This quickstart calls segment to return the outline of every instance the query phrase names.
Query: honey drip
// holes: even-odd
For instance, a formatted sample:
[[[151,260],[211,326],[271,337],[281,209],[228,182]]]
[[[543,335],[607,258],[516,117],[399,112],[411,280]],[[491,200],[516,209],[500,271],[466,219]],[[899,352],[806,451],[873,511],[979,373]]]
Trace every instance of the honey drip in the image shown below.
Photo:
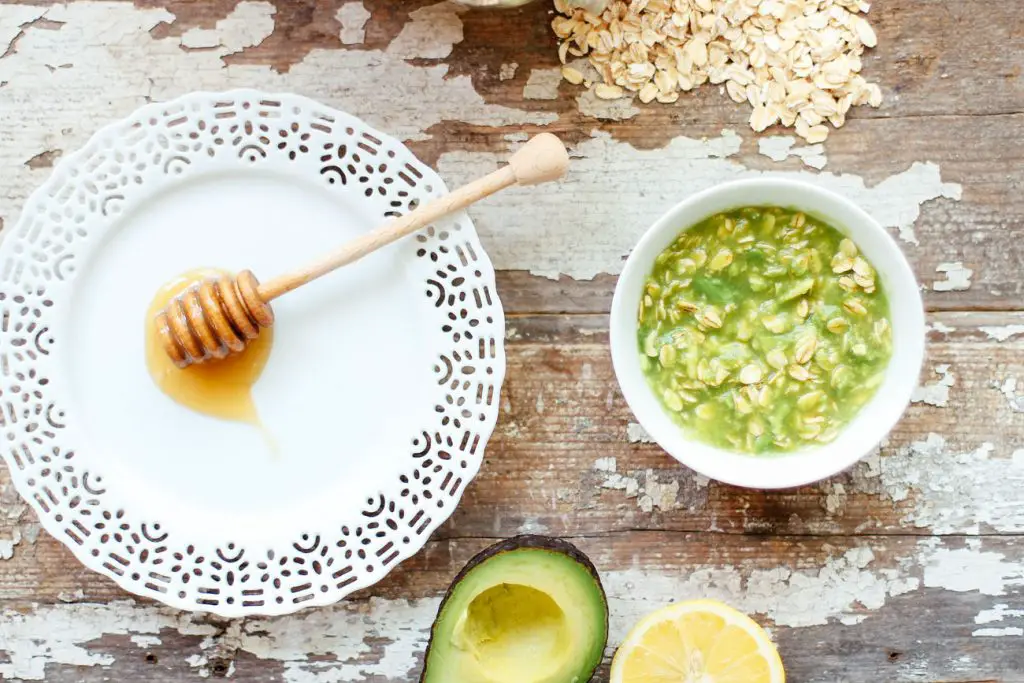
[[[181,369],[174,365],[164,349],[154,323],[155,316],[175,297],[202,279],[226,275],[224,271],[209,269],[197,269],[182,274],[160,288],[149,306],[145,321],[145,340],[147,368],[154,382],[164,394],[179,404],[200,413],[223,419],[244,422],[262,428],[252,395],[252,387],[259,378],[268,360],[272,346],[272,329],[265,329],[241,352],[222,360],[194,365]]]

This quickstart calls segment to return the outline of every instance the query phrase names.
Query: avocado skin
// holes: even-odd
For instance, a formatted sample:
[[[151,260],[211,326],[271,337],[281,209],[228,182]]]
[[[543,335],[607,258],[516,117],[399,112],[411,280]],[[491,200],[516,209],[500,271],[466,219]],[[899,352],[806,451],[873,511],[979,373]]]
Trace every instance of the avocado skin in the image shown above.
[[[609,615],[606,594],[597,571],[590,559],[572,544],[561,539],[538,535],[519,535],[494,544],[484,549],[468,561],[451,582],[439,606],[424,653],[424,664],[418,683],[424,683],[426,672],[426,664],[435,637],[439,619],[448,601],[465,576],[479,565],[488,560],[501,554],[522,549],[542,549],[566,555],[585,568],[594,580],[599,590],[604,608],[604,630],[606,638],[604,645],[606,646],[609,623]],[[592,680],[596,669],[588,680]]]

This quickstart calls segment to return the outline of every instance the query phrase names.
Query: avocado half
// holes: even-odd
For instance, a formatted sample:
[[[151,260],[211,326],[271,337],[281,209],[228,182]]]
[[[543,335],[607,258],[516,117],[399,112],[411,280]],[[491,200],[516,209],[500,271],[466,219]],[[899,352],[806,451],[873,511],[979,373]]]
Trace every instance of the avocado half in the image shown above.
[[[495,544],[473,557],[454,579],[438,610],[426,651],[420,683],[587,683],[602,659],[608,635],[608,611],[606,597],[597,572],[590,560],[571,543],[543,536],[523,535]]]

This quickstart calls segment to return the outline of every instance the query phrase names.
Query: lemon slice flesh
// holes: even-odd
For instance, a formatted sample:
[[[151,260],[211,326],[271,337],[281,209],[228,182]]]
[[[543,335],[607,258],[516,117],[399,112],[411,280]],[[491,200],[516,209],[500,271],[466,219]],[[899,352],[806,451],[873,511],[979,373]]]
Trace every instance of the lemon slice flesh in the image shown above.
[[[610,683],[785,683],[785,673],[778,652],[765,631],[749,617],[722,603],[710,600],[697,600],[670,605],[647,616],[634,627],[616,653],[611,669]]]

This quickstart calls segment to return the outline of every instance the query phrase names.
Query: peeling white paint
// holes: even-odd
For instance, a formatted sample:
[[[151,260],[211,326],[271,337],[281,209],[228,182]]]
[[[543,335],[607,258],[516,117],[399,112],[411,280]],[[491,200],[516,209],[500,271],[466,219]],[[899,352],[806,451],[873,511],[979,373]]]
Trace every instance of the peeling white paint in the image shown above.
[[[943,334],[949,334],[955,332],[957,328],[947,325],[939,320],[926,324],[926,332],[933,331]]]
[[[634,97],[624,97],[612,100],[600,99],[591,88],[576,97],[577,107],[580,112],[586,116],[601,120],[620,121],[629,119],[638,115],[641,111],[633,105]]]
[[[658,150],[639,150],[600,131],[570,150],[574,158],[567,178],[557,185],[510,189],[473,208],[471,212],[488,252],[498,269],[527,270],[536,275],[557,278],[561,273],[577,279],[589,279],[600,273],[620,273],[624,258],[650,224],[672,205],[691,194],[729,180],[762,176],[762,172],[747,169],[730,158],[740,151],[741,139],[731,131],[702,141],[680,136]],[[807,181],[833,190],[859,204],[884,226],[911,229],[923,203],[939,197],[959,198],[962,189],[957,184],[943,182],[937,165],[917,162],[908,169],[869,188],[859,176],[801,171],[771,174]],[[459,151],[442,154],[437,168],[452,186],[467,182],[496,168],[506,155]]]
[[[862,623],[867,619],[868,615],[858,614],[860,615],[841,615],[838,620],[841,624],[848,626],[856,625]]]
[[[342,109],[404,140],[426,139],[428,128],[448,119],[483,126],[543,125],[558,120],[555,113],[533,112],[487,103],[475,90],[469,76],[450,76],[448,64],[412,65],[406,59],[446,56],[462,37],[461,10],[447,2],[413,11],[410,22],[386,50],[315,50],[282,74],[262,64],[223,64],[222,59],[268,34],[271,20],[267,2],[245,2],[227,19],[218,24],[216,48],[182,51],[180,37],[154,38],[149,32],[160,23],[172,23],[175,16],[163,9],[138,8],[133,3],[83,2],[50,5],[45,18],[64,23],[59,31],[27,27],[14,52],[0,59],[0,81],[6,81],[0,103],[0,164],[5,170],[0,186],[5,201],[0,206],[0,219],[12,226],[20,205],[51,170],[27,168],[22,162],[50,149],[78,149],[98,127],[128,114],[148,100],[166,100],[190,91],[252,87],[305,94]],[[42,10],[0,4],[0,35],[8,36],[11,26],[38,16]],[[40,125],[25,126],[24,102],[48,114]],[[72,67],[51,71],[46,64],[69,63]],[[103,40],[96,40],[97,26],[102,26]]]
[[[796,138],[792,136],[769,136],[758,138],[758,145],[759,153],[777,162],[783,162],[789,157],[796,142]]]
[[[1024,629],[1017,627],[1008,627],[1004,628],[990,628],[978,629],[972,632],[972,637],[994,637],[1017,636],[1024,636]]]
[[[1002,383],[995,382],[993,386],[1005,397],[1010,408],[1015,412],[1024,412],[1024,391],[1018,392],[1018,381],[1013,376],[1005,379]]]
[[[594,379],[594,373],[593,366],[589,363],[584,363],[581,368],[580,377],[582,381],[589,381]]]
[[[881,609],[887,599],[918,589],[920,580],[907,574],[908,568],[899,566],[870,568],[876,557],[868,547],[857,547],[837,556],[827,558],[820,569],[793,570],[786,567],[752,571],[747,577],[734,567],[697,566],[675,574],[638,570],[605,572],[602,576],[612,611],[610,643],[613,647],[620,642],[628,629],[649,612],[672,602],[701,598],[721,600],[749,614],[761,614],[772,620],[777,627],[805,627],[827,624],[831,620],[858,618],[863,610]]]
[[[797,138],[790,136],[770,136],[758,138],[759,153],[777,162],[782,162],[791,156],[799,158],[807,166],[819,170],[823,169],[827,163],[823,145],[819,144],[796,147]]]
[[[523,90],[523,98],[535,100],[557,100],[559,85],[562,79],[561,68],[538,68],[532,69]]]
[[[59,32],[28,28],[15,53],[0,61],[0,78],[11,101],[29,101],[51,113],[48,127],[25,127],[19,111],[0,107],[0,164],[9,170],[2,184],[6,201],[0,217],[12,222],[14,210],[49,171],[28,169],[21,162],[51,148],[75,149],[99,125],[131,111],[147,97],[160,100],[191,90],[211,90],[257,84],[264,89],[305,92],[357,115],[404,140],[424,139],[428,128],[448,119],[486,127],[543,124],[557,120],[556,113],[523,111],[485,102],[466,75],[449,78],[448,65],[413,66],[406,59],[444,59],[462,38],[461,9],[447,2],[415,10],[400,34],[386,50],[314,50],[283,75],[262,64],[223,64],[221,58],[253,40],[241,27],[227,26],[214,49],[182,53],[179,38],[153,39],[148,30],[174,17],[164,10],[137,8],[129,4],[80,2],[52,7],[46,16],[66,23]],[[599,133],[577,146],[570,178],[559,186],[513,189],[472,211],[493,261],[499,269],[522,269],[553,277],[560,273],[586,279],[602,272],[615,273],[643,230],[671,204],[694,192],[726,180],[759,175],[728,158],[738,153],[741,140],[733,134],[701,141],[678,137],[661,150],[639,150]],[[785,174],[825,185],[853,199],[886,225],[911,228],[922,203],[940,196],[959,198],[960,186],[942,182],[938,166],[918,164],[870,189],[859,176],[801,173]],[[504,155],[456,152],[443,155],[438,166],[451,186],[472,178],[480,168],[494,168]],[[97,21],[106,26],[105,41],[119,46],[111,51],[93,41]],[[51,74],[44,65],[58,59],[74,64]],[[537,240],[538,224],[549,232]],[[416,106],[409,106],[409,93],[416,93]],[[337,78],[341,74],[360,74],[360,78]]]
[[[0,484],[0,529],[8,529],[8,538],[0,538],[0,561],[11,560],[14,556],[16,547],[25,542],[31,544],[35,543],[41,528],[34,513],[20,497],[11,481]]]
[[[106,635],[155,635],[166,629],[185,635],[203,636],[216,634],[217,628],[199,622],[199,616],[164,608],[137,605],[131,601],[119,601],[101,605],[86,604],[39,606],[29,613],[8,610],[0,614],[4,638],[0,645],[0,650],[6,657],[0,659],[0,679],[44,680],[46,664],[59,664],[81,666],[108,666],[114,661],[111,656],[94,652],[85,645]]]
[[[985,624],[1002,621],[1008,618],[1017,618],[1024,617],[1024,610],[1010,609],[1008,605],[1004,603],[995,604],[991,609],[982,610],[974,619],[976,624]]]
[[[828,482],[826,490],[826,495],[824,501],[825,510],[831,515],[838,513],[845,505],[847,497],[846,487],[843,484],[835,482]]]
[[[984,326],[979,328],[990,339],[999,342],[1004,342],[1018,335],[1024,335],[1024,325],[1008,325],[1004,326]]]
[[[98,650],[97,642],[106,635],[126,635],[140,650],[162,644],[170,633],[193,637],[178,648],[181,656],[200,676],[209,675],[211,658],[222,653],[242,653],[284,666],[282,679],[288,683],[338,683],[378,678],[403,681],[416,671],[439,600],[435,598],[416,600],[371,598],[283,617],[232,621],[225,629],[206,623],[203,616],[128,601],[101,605],[41,605],[26,613],[9,610],[0,614],[0,628],[5,636],[0,646],[0,677],[6,679],[43,680],[47,666],[110,666],[112,658]],[[985,552],[980,541],[970,540],[964,548],[948,548],[939,538],[920,542],[909,556],[880,561],[869,546],[858,546],[826,557],[820,567],[795,569],[785,566],[763,569],[701,564],[677,570],[618,569],[601,572],[611,611],[610,648],[614,648],[639,618],[670,602],[699,598],[720,599],[747,613],[764,616],[778,628],[801,628],[837,622],[848,625],[861,624],[893,598],[925,587],[998,596],[1024,585],[1024,569],[999,553]],[[1019,615],[1003,599],[978,616],[979,627]]]
[[[130,637],[130,641],[141,649],[147,649],[151,647],[157,646],[162,644],[162,640],[159,636],[135,634]]]
[[[2,4],[0,8],[0,55],[6,53],[11,47],[15,39],[21,32],[23,26],[41,18],[45,15],[47,8],[22,5]]]
[[[940,376],[939,381],[920,386],[914,390],[911,401],[915,403],[924,403],[938,407],[947,407],[951,387],[955,386],[956,376],[950,369],[950,364],[935,365],[934,372]]]
[[[599,485],[603,489],[624,491],[627,498],[636,498],[637,507],[643,512],[649,513],[656,509],[670,511],[686,507],[694,509],[706,499],[701,490],[706,490],[710,481],[701,475],[687,471],[681,471],[662,482],[651,468],[639,473],[618,473],[616,457],[597,458],[592,469],[605,475]],[[680,492],[685,486],[685,495],[680,499]]]
[[[627,441],[631,443],[656,443],[653,439],[639,423],[631,422],[627,424],[626,435]]]
[[[421,8],[409,13],[409,21],[385,51],[390,55],[406,59],[442,59],[451,55],[454,45],[463,41],[463,26],[459,16],[466,8],[450,2],[443,2]]]
[[[518,63],[514,62],[509,63],[503,63],[499,69],[499,81],[505,81],[510,80],[514,78],[518,69]]]
[[[340,39],[343,45],[353,45],[362,44],[365,39],[365,26],[372,15],[359,0],[354,2],[347,2],[338,9],[336,17],[341,26]]]
[[[327,681],[361,681],[369,674],[386,679],[404,679],[415,669],[426,644],[428,630],[436,613],[439,599],[409,600],[388,600],[372,598],[366,603],[316,610],[290,617],[261,620],[246,620],[238,648],[262,659],[280,660],[285,663],[284,678],[290,683],[323,683]],[[372,655],[371,646],[366,642],[369,637],[386,637],[390,642],[382,651],[379,662],[375,656],[367,663],[360,663],[359,657]]]
[[[194,27],[182,34],[180,41],[182,47],[196,49],[224,48],[227,52],[235,52],[258,45],[271,35],[275,26],[273,17],[276,12],[274,5],[264,1],[239,3],[227,17],[218,21],[213,29]]]
[[[640,487],[639,482],[635,477],[619,474],[612,471],[600,484],[601,488],[612,490],[620,490],[624,491],[626,496],[631,498],[638,496]]]
[[[920,543],[925,550],[922,559],[924,588],[939,588],[956,592],[978,592],[984,595],[999,596],[1006,594],[1009,589],[1024,586],[1024,563],[1009,561],[1002,553],[982,551],[979,539],[969,539],[965,548],[954,549],[938,547],[938,539],[929,539]]]
[[[28,614],[9,610],[0,614],[0,631],[5,635],[0,645],[0,679],[44,680],[46,665],[108,666],[114,662],[110,655],[97,653],[94,642],[106,635],[129,635],[132,641],[142,649],[161,643],[161,633],[166,631],[198,637],[194,651],[184,657],[199,674],[208,673],[208,657],[226,637],[231,640],[226,649],[249,653],[261,659],[283,662],[285,682],[302,683],[313,681],[362,681],[368,672],[392,680],[404,679],[418,664],[439,601],[435,598],[419,600],[381,600],[372,598],[367,602],[351,602],[286,617],[235,621],[225,634],[216,627],[203,622],[204,616],[125,601],[101,604],[38,606]],[[383,637],[391,642],[376,652],[370,642]]]
[[[0,560],[9,560],[13,557],[15,546],[21,542],[21,535],[19,529],[14,529],[10,539],[0,539]]]
[[[964,291],[968,290],[971,285],[971,278],[974,272],[971,268],[967,268],[960,262],[952,262],[950,263],[941,263],[936,268],[936,272],[945,273],[945,279],[933,282],[932,289],[937,292]]]
[[[546,534],[549,530],[546,525],[539,521],[539,518],[534,516],[524,517],[522,522],[519,526],[517,532],[521,534]]]
[[[1024,461],[1016,458],[994,457],[994,444],[985,442],[973,451],[957,452],[949,449],[945,437],[930,432],[924,441],[916,441],[899,450],[896,455],[880,459],[882,486],[894,502],[908,500],[911,491],[915,492],[913,508],[903,520],[918,528],[927,528],[938,534],[955,533],[978,534],[984,527],[1000,532],[1014,533],[1024,530]]]
[[[674,479],[667,482],[659,482],[651,470],[647,470],[641,494],[638,498],[638,507],[644,512],[651,512],[656,508],[667,512],[678,508],[678,495],[680,487],[679,481]]]

